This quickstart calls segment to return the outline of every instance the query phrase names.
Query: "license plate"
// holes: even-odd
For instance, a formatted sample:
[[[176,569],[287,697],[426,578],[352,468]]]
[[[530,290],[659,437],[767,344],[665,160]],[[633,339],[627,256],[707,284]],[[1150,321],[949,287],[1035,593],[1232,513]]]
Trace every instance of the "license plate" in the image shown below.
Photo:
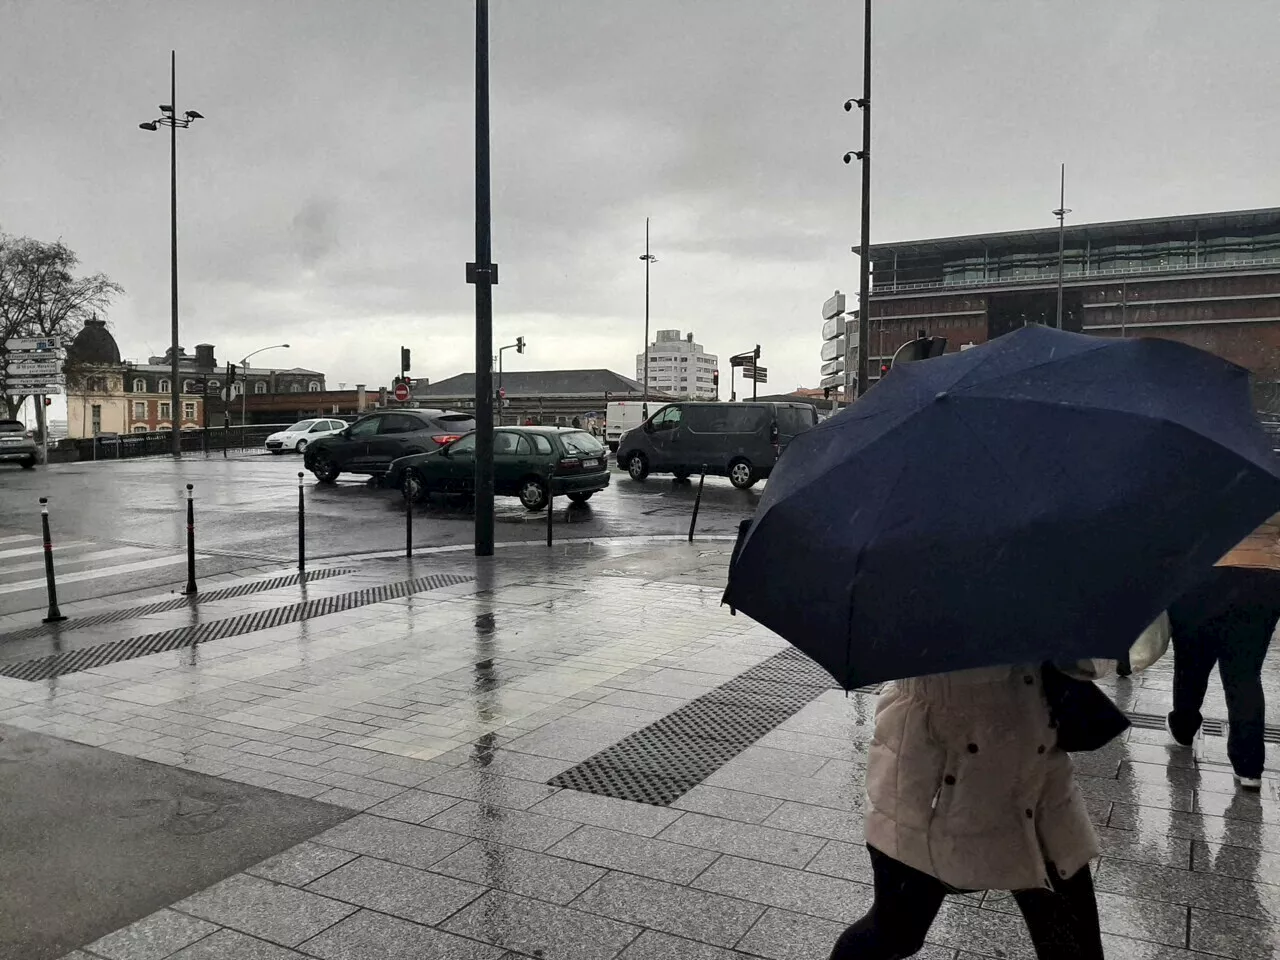
[[[600,459],[590,459],[588,460],[582,460],[582,468],[595,468],[600,466]]]

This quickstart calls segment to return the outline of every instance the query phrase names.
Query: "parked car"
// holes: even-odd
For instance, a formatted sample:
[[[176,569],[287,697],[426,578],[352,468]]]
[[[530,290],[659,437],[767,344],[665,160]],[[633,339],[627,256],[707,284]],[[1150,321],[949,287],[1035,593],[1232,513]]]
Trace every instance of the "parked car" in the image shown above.
[[[574,503],[585,503],[597,491],[609,486],[608,452],[600,441],[585,430],[557,427],[526,426],[497,428],[494,433],[495,493],[500,496],[516,496],[529,511],[544,509],[551,497],[565,495]],[[400,488],[405,498],[420,502],[432,493],[474,494],[475,436],[473,432],[436,451],[405,457],[395,462],[386,478],[386,485]]]
[[[640,426],[625,433],[618,443],[617,462],[633,480],[642,481],[651,473],[670,473],[682,481],[706,466],[707,474],[727,476],[736,488],[746,489],[769,476],[781,453],[793,437],[817,424],[815,407],[801,403],[747,402],[735,403],[691,402],[665,405]]]
[[[339,433],[349,425],[345,421],[334,419],[306,419],[298,422],[286,430],[271,434],[265,441],[265,447],[274,454],[280,454],[290,449],[303,454],[307,447],[316,440]]]
[[[469,414],[429,409],[401,409],[392,411],[381,411],[364,417],[339,432],[309,443],[304,454],[304,465],[323,483],[333,483],[342,472],[383,476],[389,470],[393,461],[408,455],[422,453],[441,448],[474,429],[474,419]]]
[[[0,462],[17,462],[25,469],[32,469],[39,460],[39,448],[37,442],[20,420],[0,420]]]

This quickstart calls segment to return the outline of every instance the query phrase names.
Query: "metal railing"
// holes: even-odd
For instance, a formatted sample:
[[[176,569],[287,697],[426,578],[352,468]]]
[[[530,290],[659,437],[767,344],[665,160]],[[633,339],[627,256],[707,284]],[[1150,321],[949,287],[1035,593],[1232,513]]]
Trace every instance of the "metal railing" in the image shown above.
[[[1256,267],[1280,267],[1280,256],[1242,260],[1220,261],[1190,265],[1134,266],[1090,270],[1086,272],[1070,269],[1072,265],[1068,264],[1064,275],[1066,279],[1073,281],[1120,278],[1152,274],[1195,273]],[[1056,265],[1050,273],[1016,277],[992,277],[970,280],[952,280],[942,279],[904,283],[890,282],[873,285],[872,295],[923,290],[956,290],[995,286],[1020,285],[1052,285],[1056,280]]]
[[[92,438],[60,441],[59,447],[72,446],[78,452],[78,460],[87,461],[162,456],[171,455],[172,431],[165,431],[112,435],[102,435]],[[182,431],[180,435],[181,449],[184,453],[199,453],[210,456],[253,449],[265,450],[265,440],[270,434],[285,430],[292,424],[252,424],[202,428]]]

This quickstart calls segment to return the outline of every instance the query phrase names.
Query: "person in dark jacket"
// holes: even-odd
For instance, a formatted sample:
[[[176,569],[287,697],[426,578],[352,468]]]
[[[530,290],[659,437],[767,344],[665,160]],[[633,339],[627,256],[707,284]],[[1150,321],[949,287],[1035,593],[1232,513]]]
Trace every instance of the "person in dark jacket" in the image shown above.
[[[1169,611],[1174,657],[1173,709],[1168,715],[1167,728],[1177,743],[1190,747],[1203,721],[1201,710],[1213,666],[1217,664],[1224,691],[1228,716],[1228,753],[1238,786],[1247,790],[1259,790],[1265,761],[1265,701],[1261,679],[1263,665],[1280,613],[1280,514],[1275,515],[1226,555],[1205,580],[1174,602]]]

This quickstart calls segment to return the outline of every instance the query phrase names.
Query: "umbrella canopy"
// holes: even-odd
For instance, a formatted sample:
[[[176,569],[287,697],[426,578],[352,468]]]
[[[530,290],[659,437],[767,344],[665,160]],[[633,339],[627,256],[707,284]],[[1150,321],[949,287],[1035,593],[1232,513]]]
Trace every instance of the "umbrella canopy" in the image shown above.
[[[998,664],[1121,657],[1151,620],[1280,505],[1280,465],[1251,409],[1247,371],[1193,347],[1158,339],[1104,339],[1031,326],[974,349],[900,367],[858,403],[793,440],[772,474],[730,573],[725,600],[807,652],[847,688],[877,681]]]

